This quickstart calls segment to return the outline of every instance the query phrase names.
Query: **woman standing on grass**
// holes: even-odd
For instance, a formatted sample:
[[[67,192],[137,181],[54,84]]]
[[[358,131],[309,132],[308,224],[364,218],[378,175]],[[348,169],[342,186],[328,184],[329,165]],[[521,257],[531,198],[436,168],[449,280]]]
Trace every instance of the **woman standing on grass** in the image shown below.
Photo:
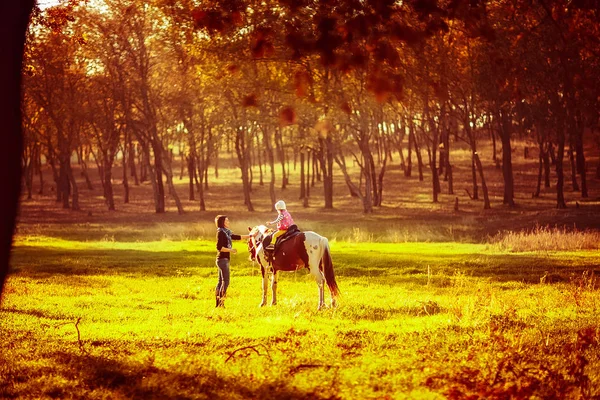
[[[232,233],[229,229],[230,223],[228,217],[225,215],[217,215],[215,219],[215,224],[217,228],[217,242],[216,247],[218,252],[217,255],[216,264],[218,268],[218,283],[215,289],[216,303],[216,307],[223,306],[226,293],[230,280],[230,253],[236,254],[237,250],[232,248],[232,240],[239,240],[249,238],[249,235],[237,235]]]

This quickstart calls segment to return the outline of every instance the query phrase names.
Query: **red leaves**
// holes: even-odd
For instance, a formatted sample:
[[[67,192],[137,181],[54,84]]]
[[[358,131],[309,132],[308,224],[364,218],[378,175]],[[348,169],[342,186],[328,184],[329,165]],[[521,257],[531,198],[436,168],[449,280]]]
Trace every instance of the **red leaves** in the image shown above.
[[[245,96],[242,101],[243,108],[244,107],[257,107],[258,105],[257,98],[256,94],[251,94],[246,96]]]
[[[235,27],[239,27],[245,25],[245,15],[239,10],[234,10],[230,12],[226,12],[221,10],[195,9],[191,14],[197,29],[205,29],[210,33],[224,33],[228,28]]]
[[[391,96],[395,96],[396,100],[400,100],[403,92],[403,78],[399,75],[386,76],[379,74],[371,75],[368,79],[367,88],[375,97],[376,101],[382,103],[391,99]]]
[[[352,110],[350,104],[346,101],[347,102],[344,102],[340,105],[340,109],[345,113],[347,114],[351,114],[352,112]]]
[[[221,12],[213,10],[203,10],[197,9],[192,12],[192,16],[194,20],[195,25],[197,29],[206,29],[209,33],[213,33],[217,32],[221,33],[225,31],[226,23],[226,16],[221,13]]]
[[[294,75],[294,84],[296,95],[299,97],[305,97],[307,94],[311,79],[310,75],[305,71],[297,71]]]
[[[293,124],[296,123],[296,114],[293,108],[289,106],[283,108],[280,112],[280,125],[283,126],[288,126]]]
[[[421,41],[424,37],[423,33],[418,32],[410,27],[403,25],[398,24],[394,24],[391,29],[391,33],[392,37],[405,42],[410,45],[414,45]]]
[[[254,32],[253,36],[251,50],[253,58],[263,58],[271,56],[274,52],[274,47],[272,43],[271,37],[271,31],[266,28],[259,28]]]
[[[231,64],[227,66],[227,71],[232,75],[236,73],[240,70],[240,68],[239,66],[234,64]]]

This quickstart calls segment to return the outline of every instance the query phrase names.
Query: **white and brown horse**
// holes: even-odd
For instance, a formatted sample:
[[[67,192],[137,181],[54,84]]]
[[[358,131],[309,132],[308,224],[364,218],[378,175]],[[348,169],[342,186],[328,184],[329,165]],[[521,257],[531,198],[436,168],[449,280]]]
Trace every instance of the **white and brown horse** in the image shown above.
[[[336,297],[340,294],[335,278],[332,261],[329,249],[328,239],[311,231],[303,232],[278,244],[273,262],[269,264],[265,256],[262,244],[269,231],[263,224],[249,229],[250,238],[248,242],[248,248],[251,260],[257,260],[261,268],[263,289],[261,307],[267,303],[267,272],[271,273],[272,305],[276,305],[276,295],[278,275],[278,271],[294,271],[304,268],[308,268],[311,274],[315,277],[319,291],[319,310],[325,306],[324,297],[324,282],[328,285],[331,295],[331,303],[332,307],[336,305]]]

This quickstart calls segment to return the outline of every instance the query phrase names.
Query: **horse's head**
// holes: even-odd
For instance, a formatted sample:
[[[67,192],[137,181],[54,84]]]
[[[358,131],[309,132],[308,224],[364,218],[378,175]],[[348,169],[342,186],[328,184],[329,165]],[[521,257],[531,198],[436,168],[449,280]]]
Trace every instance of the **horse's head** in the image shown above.
[[[247,242],[248,250],[250,254],[250,260],[253,261],[257,259],[257,253],[262,253],[262,247],[261,245],[266,233],[269,229],[263,225],[259,225],[252,228],[248,227],[250,237]]]

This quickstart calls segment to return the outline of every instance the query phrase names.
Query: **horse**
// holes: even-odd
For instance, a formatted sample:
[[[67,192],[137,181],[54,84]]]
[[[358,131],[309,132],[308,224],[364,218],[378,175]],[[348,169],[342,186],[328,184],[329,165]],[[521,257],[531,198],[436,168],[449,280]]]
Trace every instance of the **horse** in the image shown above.
[[[325,306],[324,295],[324,282],[328,285],[331,295],[331,306],[336,307],[336,298],[340,293],[335,278],[329,247],[328,239],[311,231],[302,232],[284,241],[280,237],[272,263],[268,262],[264,254],[263,241],[270,231],[263,225],[259,225],[253,228],[249,227],[248,250],[252,261],[256,260],[261,267],[262,279],[262,300],[260,307],[264,306],[267,301],[267,272],[271,273],[272,305],[276,305],[277,301],[276,295],[278,275],[278,271],[294,271],[304,268],[308,268],[310,273],[315,277],[319,292],[319,310]]]

